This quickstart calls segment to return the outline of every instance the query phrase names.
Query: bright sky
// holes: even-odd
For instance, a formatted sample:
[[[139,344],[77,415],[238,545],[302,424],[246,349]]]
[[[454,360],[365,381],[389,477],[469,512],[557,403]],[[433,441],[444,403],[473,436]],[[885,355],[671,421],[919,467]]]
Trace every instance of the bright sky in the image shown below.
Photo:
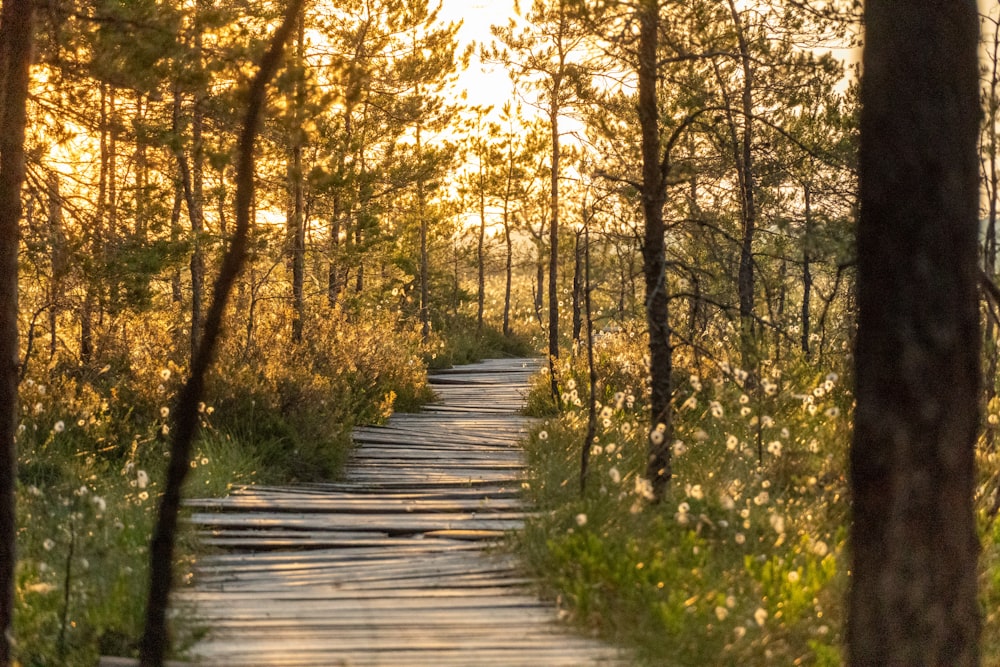
[[[463,25],[459,33],[459,47],[461,51],[469,44],[474,41],[481,44],[490,42],[492,38],[490,26],[494,24],[506,24],[513,13],[513,0],[440,0],[442,6],[440,17],[443,21],[463,21]],[[498,109],[512,94],[511,82],[506,71],[490,67],[487,71],[475,55],[470,63],[470,69],[460,76],[460,86],[467,89],[470,103],[480,105],[493,105]]]

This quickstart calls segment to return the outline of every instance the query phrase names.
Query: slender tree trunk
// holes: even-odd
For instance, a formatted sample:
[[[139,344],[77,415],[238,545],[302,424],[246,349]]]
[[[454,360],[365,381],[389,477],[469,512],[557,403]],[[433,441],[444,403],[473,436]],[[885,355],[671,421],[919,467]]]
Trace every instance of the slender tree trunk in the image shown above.
[[[861,206],[858,228],[858,328],[855,361],[857,403],[850,472],[853,512],[851,584],[847,633],[849,662],[853,666],[882,665],[970,667],[979,664],[980,609],[977,599],[977,560],[979,548],[973,502],[976,481],[974,455],[979,413],[980,366],[977,139],[979,118],[977,6],[972,0],[950,2],[870,0],[865,4],[866,33],[861,98],[859,173]]]
[[[243,128],[240,134],[236,183],[236,222],[234,235],[220,270],[205,324],[204,335],[193,359],[190,375],[181,391],[174,414],[174,436],[163,495],[160,502],[158,518],[150,548],[150,586],[146,610],[146,622],[140,648],[140,667],[161,667],[170,644],[166,617],[172,580],[174,545],[183,483],[189,470],[190,452],[199,422],[198,405],[204,392],[205,381],[222,328],[222,319],[234,284],[247,258],[254,184],[254,146],[260,121],[264,112],[266,87],[280,63],[284,46],[294,29],[294,22],[304,0],[291,0],[282,23],[275,33],[258,71],[251,83]]]
[[[48,175],[48,214],[51,272],[51,278],[49,288],[49,355],[50,361],[54,360],[57,352],[58,344],[58,318],[67,262],[65,243],[65,237],[63,231],[63,204],[60,192],[60,182],[58,173],[53,171]]]
[[[428,340],[430,333],[429,298],[429,264],[428,241],[428,222],[427,218],[423,175],[418,178],[416,185],[417,195],[417,215],[419,216],[420,244],[420,311],[423,339]],[[416,144],[417,154],[422,157],[421,127],[419,122],[416,129]]]
[[[574,237],[574,265],[572,295],[572,338],[574,347],[578,347],[582,333],[583,321],[583,297],[582,293],[583,287],[583,255],[584,249],[581,240],[582,230]]]
[[[204,130],[205,96],[202,91],[196,91],[193,102],[192,119],[192,150],[190,176],[190,189],[187,202],[192,235],[193,250],[190,262],[191,292],[191,325],[190,338],[192,359],[197,352],[204,321],[203,300],[205,273],[205,263],[203,246],[204,218]],[[202,69],[202,58],[203,40],[200,27],[196,26],[194,37],[195,56],[198,70]],[[199,13],[202,8],[203,0],[196,0]]]
[[[505,249],[505,286],[503,316],[503,335],[506,337],[511,335],[510,318],[512,283],[512,273],[513,253],[510,223],[510,219],[505,209],[503,222]]]
[[[148,225],[146,207],[148,196],[148,161],[146,137],[141,129],[144,125],[145,119],[143,115],[143,95],[139,94],[136,105],[136,120],[135,171],[135,222],[134,233],[135,239],[141,243],[146,242]]]
[[[738,162],[741,203],[742,230],[739,268],[737,284],[740,316],[742,364],[747,371],[755,370],[757,363],[757,355],[754,316],[755,286],[753,255],[753,242],[755,235],[757,218],[754,181],[753,148],[754,125],[753,120],[753,87],[754,83],[753,64],[742,19],[734,0],[727,0],[737,37],[741,64],[743,72],[743,83],[741,99],[742,123],[742,134],[740,138],[740,156]]]
[[[327,297],[329,306],[334,307],[338,301],[347,279],[346,271],[340,250],[342,233],[349,240],[349,230],[350,206],[345,203],[342,189],[338,187],[333,198],[333,221],[330,233],[329,245],[330,257],[329,261]],[[353,142],[353,126],[350,106],[345,110],[344,127],[344,141],[338,163],[338,176],[342,184],[345,180],[346,174],[346,161],[347,153]]]
[[[810,325],[811,293],[813,281],[811,271],[811,258],[810,254],[812,225],[811,198],[811,189],[808,183],[804,185],[805,212],[803,248],[803,292],[801,314],[801,349],[808,360],[810,353]]]
[[[327,302],[329,307],[334,308],[338,302],[342,286],[340,275],[341,268],[338,261],[340,244],[340,236],[342,228],[342,199],[339,193],[334,195],[333,202],[333,213],[329,235],[328,244],[329,263],[327,277]]]
[[[542,320],[542,312],[544,304],[545,268],[543,242],[541,236],[545,232],[542,229],[536,244],[536,257],[535,266],[536,270],[535,283],[536,288],[534,292],[534,309],[536,318],[541,326]]]
[[[557,79],[553,84],[550,103],[549,117],[551,133],[551,162],[550,195],[551,216],[549,234],[549,271],[548,296],[549,300],[548,345],[550,388],[551,394],[556,406],[560,405],[560,396],[555,363],[559,357],[559,342],[558,337],[559,325],[558,269],[559,193],[560,145],[559,128],[559,87]]]
[[[481,155],[479,169],[479,211],[480,223],[478,231],[477,246],[477,329],[482,330],[484,323],[485,297],[485,248],[486,228],[485,181],[483,160],[487,157]]]
[[[0,667],[7,667],[14,661],[12,644],[17,533],[15,494],[17,461],[15,440],[18,417],[19,349],[18,314],[18,274],[19,226],[22,212],[21,190],[25,177],[25,156],[24,149],[26,114],[32,46],[34,7],[32,0],[3,0],[0,10]]]
[[[588,426],[581,452],[580,483],[581,494],[585,492],[589,465],[590,452],[596,434],[597,424],[597,387],[598,377],[594,357],[594,342],[590,274],[589,222],[584,212],[583,247],[583,278],[584,312],[586,323],[586,348],[588,371]]]
[[[299,15],[295,59],[297,69],[293,103],[294,126],[291,131],[292,137],[292,157],[289,173],[291,196],[291,215],[288,223],[291,251],[293,307],[292,328],[292,341],[299,344],[302,340],[304,313],[305,243],[304,192],[302,161],[304,139],[302,127],[305,99],[304,72],[304,17]]]
[[[666,164],[663,160],[660,138],[659,111],[657,96],[659,8],[659,0],[643,0],[639,3],[638,16],[639,24],[638,85],[639,93],[638,112],[641,129],[643,174],[642,201],[645,224],[642,254],[646,296],[646,311],[649,336],[651,386],[651,416],[648,461],[646,475],[651,482],[655,500],[662,499],[668,488],[671,475],[671,453],[672,433],[671,394],[672,352],[665,270],[665,226],[662,212],[666,199]]]

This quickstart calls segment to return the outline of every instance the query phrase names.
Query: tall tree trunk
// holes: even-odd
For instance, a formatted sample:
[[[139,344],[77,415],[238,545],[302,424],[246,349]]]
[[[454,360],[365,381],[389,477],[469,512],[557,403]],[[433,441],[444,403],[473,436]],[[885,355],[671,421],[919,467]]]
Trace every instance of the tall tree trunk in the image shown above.
[[[742,19],[734,0],[727,0],[738,42],[740,61],[743,72],[743,85],[741,95],[742,129],[740,140],[740,156],[738,162],[742,226],[739,267],[737,284],[739,304],[742,364],[747,371],[756,369],[758,352],[755,333],[754,312],[755,287],[753,251],[757,214],[754,188],[753,141],[754,126],[753,121],[753,63]]]
[[[588,425],[581,452],[580,483],[581,495],[585,492],[589,466],[590,452],[595,438],[597,427],[597,387],[598,377],[595,364],[594,351],[594,340],[590,272],[589,221],[584,211],[583,246],[583,289],[584,311],[586,323],[586,349],[588,372]]]
[[[540,230],[539,236],[536,240],[535,281],[534,301],[533,303],[536,318],[541,326],[542,322],[542,312],[544,304],[545,268],[544,244],[542,238],[545,230]]]
[[[986,103],[985,130],[988,134],[985,147],[988,158],[984,182],[986,187],[987,202],[988,206],[986,236],[983,251],[983,262],[986,275],[992,280],[996,274],[998,254],[997,241],[997,224],[1000,175],[998,168],[997,124],[1000,116],[1000,99],[998,99],[998,88],[1000,79],[1000,17],[993,19],[993,33],[988,54],[990,65],[989,93]],[[997,372],[999,360],[996,339],[997,332],[995,324],[992,317],[987,317],[984,337],[986,360],[984,404],[989,406],[997,396]],[[987,447],[995,447],[996,431],[988,427],[985,434]]]
[[[205,96],[202,91],[197,91],[194,96],[192,118],[192,151],[190,175],[190,189],[187,202],[192,234],[193,251],[190,261],[191,291],[191,324],[190,339],[192,360],[197,351],[204,322],[203,305],[205,263],[202,239],[204,228],[204,145],[203,138],[204,130]],[[202,69],[202,53],[203,41],[200,27],[196,26],[194,35],[195,55],[198,69]],[[196,4],[200,11],[203,0],[198,0]]]
[[[975,489],[974,449],[978,426],[980,375],[978,224],[979,185],[977,159],[978,120],[977,7],[972,0],[950,2],[870,0],[865,5],[866,36],[861,89],[860,146],[860,212],[857,243],[859,316],[855,360],[857,409],[850,461],[851,494],[853,499],[852,572],[847,632],[849,664],[968,667],[979,664],[980,609],[977,599],[977,535],[973,501]]]
[[[804,199],[805,203],[804,222],[803,255],[803,267],[802,271],[803,291],[801,314],[801,349],[808,360],[810,354],[810,325],[811,293],[813,281],[811,271],[811,258],[810,254],[812,226],[811,195],[811,187],[807,182],[804,186]]]
[[[342,227],[342,199],[339,193],[333,196],[333,210],[328,242],[328,249],[329,261],[327,277],[327,302],[329,307],[333,308],[338,302],[342,287],[342,283],[340,279],[341,271],[340,263],[338,261],[339,256],[340,238]]]
[[[583,324],[582,304],[583,298],[582,294],[583,286],[583,260],[582,255],[584,250],[581,238],[583,234],[582,230],[574,235],[574,265],[572,295],[572,338],[575,348],[579,345]]]
[[[148,225],[146,207],[148,196],[148,167],[147,142],[143,128],[145,121],[143,114],[143,95],[139,94],[137,98],[135,123],[136,127],[136,139],[134,160],[135,164],[135,219],[134,236],[137,241],[141,243],[146,242]]]
[[[145,625],[140,648],[140,667],[161,667],[170,644],[166,616],[172,584],[174,544],[183,484],[189,470],[190,452],[199,422],[198,405],[204,392],[205,381],[222,328],[222,320],[233,286],[247,258],[254,184],[254,145],[264,109],[266,88],[281,60],[284,45],[294,29],[294,22],[304,0],[290,0],[281,26],[276,31],[249,90],[246,114],[239,141],[236,187],[236,218],[234,235],[219,272],[205,324],[204,335],[192,360],[190,375],[180,393],[174,415],[175,426],[170,458],[156,526],[150,547],[150,587],[147,601]]]
[[[429,303],[429,265],[428,242],[428,224],[425,207],[424,179],[421,175],[416,182],[417,196],[417,213],[419,217],[420,253],[420,313],[422,329],[422,336],[425,341],[429,338],[430,330]],[[418,123],[416,130],[416,144],[417,154],[422,156],[421,127]]]
[[[485,181],[483,160],[487,157],[481,155],[479,169],[479,211],[480,223],[478,231],[477,248],[477,326],[478,330],[482,330],[484,323],[485,297],[485,242],[486,232]]]
[[[293,343],[300,343],[302,339],[304,312],[305,236],[304,205],[304,190],[302,160],[304,139],[302,127],[305,99],[304,74],[304,17],[300,15],[298,21],[295,60],[297,72],[292,103],[294,124],[291,130],[292,140],[291,155],[291,163],[289,167],[289,181],[291,198],[290,215],[287,223],[291,254],[293,310],[291,335]]]
[[[510,218],[505,208],[503,220],[503,224],[505,248],[505,285],[503,315],[503,335],[506,337],[511,335],[510,318],[512,283],[512,275],[513,253],[511,233],[511,223]]]
[[[0,10],[0,667],[6,667],[14,662],[12,644],[17,533],[15,495],[17,459],[15,441],[18,417],[19,347],[18,317],[18,275],[19,225],[22,211],[21,190],[25,176],[25,158],[24,147],[28,90],[32,47],[34,4],[31,0],[3,0]]]
[[[559,133],[559,81],[556,77],[551,95],[549,114],[551,138],[550,213],[549,245],[548,334],[548,346],[550,385],[551,394],[556,406],[560,404],[559,388],[555,364],[559,357],[559,342],[558,337],[559,325],[558,270],[559,193],[560,138]]]
[[[51,272],[51,278],[49,286],[48,312],[49,320],[49,355],[50,361],[54,360],[58,346],[58,316],[62,297],[63,283],[67,267],[67,258],[63,228],[63,204],[60,192],[60,182],[58,173],[54,171],[49,173],[47,186],[48,194],[48,217]]]
[[[646,311],[649,336],[651,386],[651,412],[649,452],[646,474],[651,483],[654,499],[662,499],[668,488],[671,475],[671,452],[672,434],[671,393],[672,353],[666,275],[663,207],[666,200],[666,182],[667,162],[662,155],[657,94],[657,62],[659,19],[659,0],[642,0],[638,7],[639,32],[638,73],[638,112],[642,136],[642,154],[643,174],[642,201],[645,224],[642,250],[646,297]]]

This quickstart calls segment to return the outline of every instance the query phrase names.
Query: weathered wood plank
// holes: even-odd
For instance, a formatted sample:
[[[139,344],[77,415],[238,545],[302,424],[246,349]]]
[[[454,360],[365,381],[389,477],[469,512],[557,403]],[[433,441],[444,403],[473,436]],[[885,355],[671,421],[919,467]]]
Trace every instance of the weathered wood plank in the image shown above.
[[[519,499],[524,463],[518,444],[531,421],[517,414],[531,376],[541,365],[541,360],[493,360],[437,374],[430,381],[441,402],[420,413],[394,415],[385,426],[356,428],[355,447],[344,480],[289,487],[247,487],[224,499],[198,499],[187,502],[204,543],[229,550],[204,556],[198,564],[194,586],[179,593],[176,602],[211,628],[210,636],[191,650],[201,665],[310,667],[385,665],[393,667],[623,665],[628,661],[618,651],[600,642],[568,634],[552,605],[539,600],[512,555],[487,551],[486,546],[522,525],[525,514]]]

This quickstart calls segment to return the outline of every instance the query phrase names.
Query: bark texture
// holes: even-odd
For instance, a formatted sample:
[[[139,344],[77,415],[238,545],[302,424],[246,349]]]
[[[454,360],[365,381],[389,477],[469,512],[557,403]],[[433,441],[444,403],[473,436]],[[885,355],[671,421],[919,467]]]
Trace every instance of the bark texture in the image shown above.
[[[641,127],[643,172],[642,201],[645,224],[642,254],[646,296],[646,309],[649,334],[651,388],[651,414],[649,452],[646,475],[651,482],[655,498],[660,500],[666,492],[671,476],[671,445],[672,439],[671,390],[672,354],[665,270],[665,230],[663,210],[666,199],[666,175],[669,163],[662,156],[657,95],[657,61],[659,18],[659,0],[643,0],[639,3],[638,14],[640,30],[639,36],[638,87],[639,91],[638,112]]]
[[[24,144],[34,8],[32,0],[4,0],[0,9],[0,667],[10,665],[13,659],[11,642],[16,554],[16,519],[15,512],[17,397],[19,374],[18,300],[18,270],[19,224],[22,212],[21,191],[25,176]]]
[[[859,325],[856,351],[857,405],[850,471],[854,506],[852,584],[849,596],[848,653],[850,665],[977,666],[980,622],[976,591],[978,545],[972,504],[980,377],[980,345],[977,291],[978,180],[977,9],[973,0],[916,0],[904,3],[870,0],[866,4],[866,44],[862,96],[858,246]]]

